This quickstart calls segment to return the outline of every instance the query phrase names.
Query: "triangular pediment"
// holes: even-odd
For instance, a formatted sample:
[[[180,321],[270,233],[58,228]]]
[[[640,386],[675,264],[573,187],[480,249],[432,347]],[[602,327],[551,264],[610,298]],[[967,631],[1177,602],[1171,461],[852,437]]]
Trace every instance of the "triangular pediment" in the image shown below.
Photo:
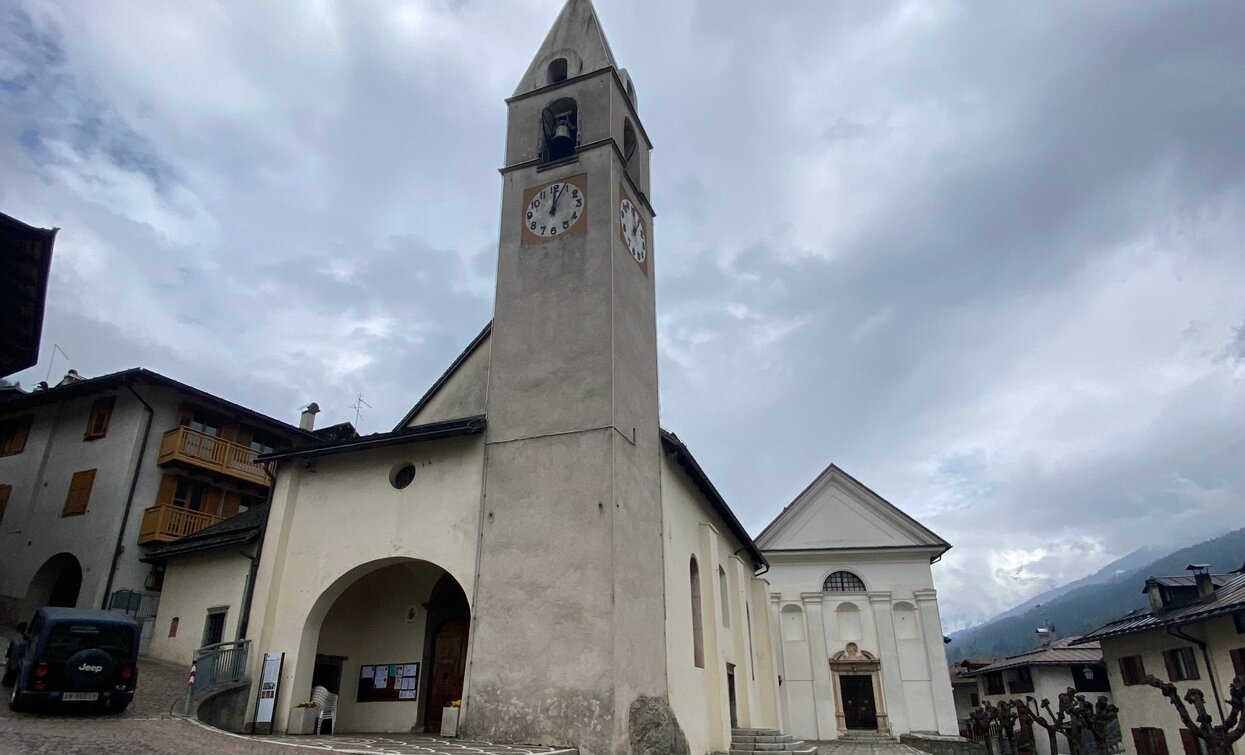
[[[936,548],[944,550],[950,547],[943,539],[837,467],[832,464],[766,527],[756,541],[763,550],[818,550],[852,548]]]
[[[558,58],[566,58],[568,65],[567,78],[611,67],[617,67],[611,50],[590,0],[568,0],[550,30],[515,91],[515,96],[542,88],[547,84],[547,69],[550,63]]]
[[[486,413],[488,371],[491,352],[491,321],[472,341],[396,426],[395,430],[449,420],[482,415]]]

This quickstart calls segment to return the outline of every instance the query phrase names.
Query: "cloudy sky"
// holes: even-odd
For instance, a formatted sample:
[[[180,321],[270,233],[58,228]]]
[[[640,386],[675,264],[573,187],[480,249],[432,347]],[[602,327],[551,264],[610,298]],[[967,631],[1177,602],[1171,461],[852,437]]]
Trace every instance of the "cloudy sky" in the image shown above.
[[[935,570],[948,632],[1150,543],[1182,544],[1245,524],[1245,44],[1245,5],[1229,2],[1004,3],[597,0],[616,58],[635,78],[644,125],[653,139],[663,423],[682,436],[754,534],[832,460],[956,545]],[[143,365],[289,421],[311,399],[322,405],[321,424],[355,419],[352,403],[363,394],[362,431],[387,431],[491,316],[505,104],[557,12],[561,0],[412,0],[408,2],[73,2],[0,0],[0,211],[59,233],[40,365],[16,376],[28,386],[47,376],[53,343],[61,345],[52,378],[71,366],[88,376]]]

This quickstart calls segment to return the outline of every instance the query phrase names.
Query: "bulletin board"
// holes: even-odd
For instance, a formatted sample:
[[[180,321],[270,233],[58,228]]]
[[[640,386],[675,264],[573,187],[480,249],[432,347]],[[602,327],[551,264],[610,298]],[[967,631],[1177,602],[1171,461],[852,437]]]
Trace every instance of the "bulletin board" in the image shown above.
[[[416,701],[419,675],[419,663],[364,665],[360,667],[360,673],[357,690],[356,702],[369,702]]]

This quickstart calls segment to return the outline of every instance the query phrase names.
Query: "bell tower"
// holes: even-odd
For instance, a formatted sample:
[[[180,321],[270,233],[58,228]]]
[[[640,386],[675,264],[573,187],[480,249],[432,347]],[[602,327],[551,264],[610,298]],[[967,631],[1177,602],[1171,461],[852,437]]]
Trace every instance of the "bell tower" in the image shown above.
[[[588,753],[629,753],[629,711],[637,698],[667,698],[653,241],[653,213],[649,200],[649,142],[637,114],[635,90],[626,72],[617,67],[590,0],[568,0],[514,93],[509,99],[494,320],[488,383],[485,479],[471,649],[463,735],[503,741],[573,745]]]

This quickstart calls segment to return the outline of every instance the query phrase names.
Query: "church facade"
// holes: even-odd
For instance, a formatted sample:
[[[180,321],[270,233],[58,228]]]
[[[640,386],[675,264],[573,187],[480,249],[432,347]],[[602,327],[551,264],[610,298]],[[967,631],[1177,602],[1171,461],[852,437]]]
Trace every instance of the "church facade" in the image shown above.
[[[649,178],[650,143],[637,112],[635,86],[614,59],[589,0],[569,0],[509,100],[494,319],[392,432],[269,454],[277,470],[250,608],[251,678],[258,679],[262,652],[285,653],[274,729],[283,730],[291,707],[320,685],[339,695],[336,731],[399,732],[438,727],[446,703],[461,699],[460,736],[487,740],[577,746],[584,753],[642,752],[646,738],[672,736],[676,720],[694,754],[729,750],[732,726],[778,728],[780,714],[765,558],[680,439],[659,427],[654,279],[657,260]]]
[[[772,586],[771,621],[781,683],[783,731],[805,739],[828,740],[860,734],[959,733],[930,565],[952,546],[835,465],[830,465],[756,538],[772,568],[766,575]]]

